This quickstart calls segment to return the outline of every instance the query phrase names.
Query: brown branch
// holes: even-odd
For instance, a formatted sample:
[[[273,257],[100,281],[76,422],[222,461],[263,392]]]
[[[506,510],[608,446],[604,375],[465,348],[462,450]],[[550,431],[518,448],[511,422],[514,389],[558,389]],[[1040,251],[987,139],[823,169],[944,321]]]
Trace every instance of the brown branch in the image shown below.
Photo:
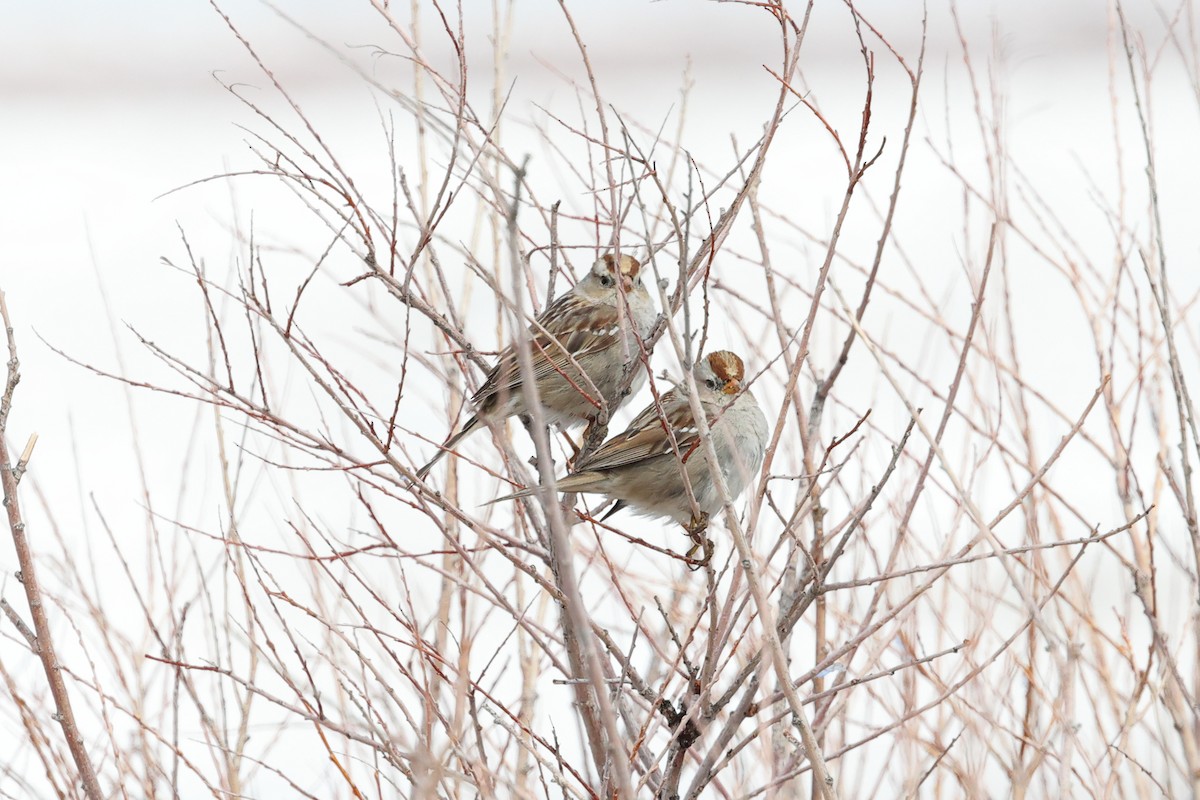
[[[89,800],[101,800],[104,796],[76,720],[53,641],[51,625],[45,607],[34,556],[26,535],[26,525],[21,514],[17,493],[18,473],[27,464],[37,437],[32,435],[15,469],[11,462],[7,444],[7,426],[15,389],[20,379],[19,364],[14,332],[3,292],[0,292],[0,319],[4,324],[9,356],[5,389],[0,404],[0,476],[8,522],[20,568],[19,578],[29,605],[35,639],[30,643],[41,661],[56,708],[55,720],[60,724],[69,750],[77,768],[79,779]]]

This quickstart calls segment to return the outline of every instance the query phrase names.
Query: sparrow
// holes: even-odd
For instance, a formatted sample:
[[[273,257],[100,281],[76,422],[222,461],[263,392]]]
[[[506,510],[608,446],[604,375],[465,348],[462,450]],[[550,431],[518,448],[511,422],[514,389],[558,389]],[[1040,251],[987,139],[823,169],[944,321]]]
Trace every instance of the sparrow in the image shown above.
[[[638,341],[648,335],[656,316],[652,300],[641,278],[641,263],[631,256],[606,254],[596,261],[588,274],[569,291],[551,303],[528,329],[536,393],[547,423],[564,428],[593,419],[599,413],[601,396],[612,413],[644,384],[646,377],[644,370],[635,369],[627,394],[618,392],[626,367],[639,353]],[[457,433],[453,434],[441,445],[436,455],[415,474],[422,481],[439,459],[487,421],[497,421],[528,412],[515,342],[506,347],[471,400],[476,412]]]
[[[723,504],[689,402],[687,385],[682,383],[662,395],[659,408],[653,404],[641,412],[622,433],[607,440],[594,451],[579,457],[568,474],[556,482],[559,491],[603,494],[618,501],[604,518],[627,506],[646,516],[671,518],[683,526],[695,541],[706,526],[709,516],[719,511]],[[767,420],[751,392],[743,386],[745,368],[741,359],[730,351],[717,351],[704,356],[692,369],[699,402],[710,430],[717,461],[732,500],[740,496],[762,465],[768,434]],[[536,488],[527,488],[491,502],[532,495]]]

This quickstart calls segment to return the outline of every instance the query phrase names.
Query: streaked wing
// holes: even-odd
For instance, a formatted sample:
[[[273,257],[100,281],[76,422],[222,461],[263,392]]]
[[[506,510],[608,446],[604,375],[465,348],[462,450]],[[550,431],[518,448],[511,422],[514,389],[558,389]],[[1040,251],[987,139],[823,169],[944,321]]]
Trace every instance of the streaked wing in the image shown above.
[[[614,469],[675,452],[671,440],[655,405],[651,405],[637,416],[623,433],[609,439],[590,455],[577,461],[573,466],[573,472]],[[675,444],[682,456],[686,457],[698,442],[698,434],[689,404],[673,390],[664,395],[662,405],[668,423],[674,430]]]
[[[615,308],[595,307],[582,314],[577,298],[567,293],[550,305],[538,319],[539,326],[530,326],[531,349],[535,379],[541,380],[555,373],[566,374],[574,379],[576,372],[570,363],[571,359],[579,360],[618,344],[620,325]],[[477,406],[483,404],[489,396],[520,392],[521,380],[515,345],[509,345],[501,354],[498,361],[474,399]]]

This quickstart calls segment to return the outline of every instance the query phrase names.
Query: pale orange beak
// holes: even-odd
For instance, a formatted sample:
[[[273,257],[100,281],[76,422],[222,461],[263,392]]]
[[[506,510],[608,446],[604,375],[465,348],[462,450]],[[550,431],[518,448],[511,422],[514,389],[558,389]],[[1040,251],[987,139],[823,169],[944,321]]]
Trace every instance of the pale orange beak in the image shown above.
[[[629,276],[623,275],[621,278],[621,283],[623,290],[627,293],[631,292],[634,287],[634,279]]]
[[[727,381],[722,389],[723,393],[731,395],[738,393],[741,388],[740,382],[732,379]]]

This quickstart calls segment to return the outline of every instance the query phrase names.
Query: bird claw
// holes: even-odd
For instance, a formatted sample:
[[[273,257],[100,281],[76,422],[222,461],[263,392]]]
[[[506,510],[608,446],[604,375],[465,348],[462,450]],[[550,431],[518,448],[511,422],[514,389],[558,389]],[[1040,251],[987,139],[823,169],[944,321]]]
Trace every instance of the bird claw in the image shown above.
[[[714,542],[703,534],[707,531],[709,517],[707,513],[702,513],[699,517],[694,517],[684,528],[692,544],[685,556],[690,568],[695,569],[707,565],[711,560],[714,548]],[[703,551],[700,558],[693,558],[698,551]]]
[[[698,542],[708,526],[709,520],[709,516],[707,512],[701,512],[699,516],[693,516],[689,523],[684,526],[685,530],[689,536],[694,542]]]

